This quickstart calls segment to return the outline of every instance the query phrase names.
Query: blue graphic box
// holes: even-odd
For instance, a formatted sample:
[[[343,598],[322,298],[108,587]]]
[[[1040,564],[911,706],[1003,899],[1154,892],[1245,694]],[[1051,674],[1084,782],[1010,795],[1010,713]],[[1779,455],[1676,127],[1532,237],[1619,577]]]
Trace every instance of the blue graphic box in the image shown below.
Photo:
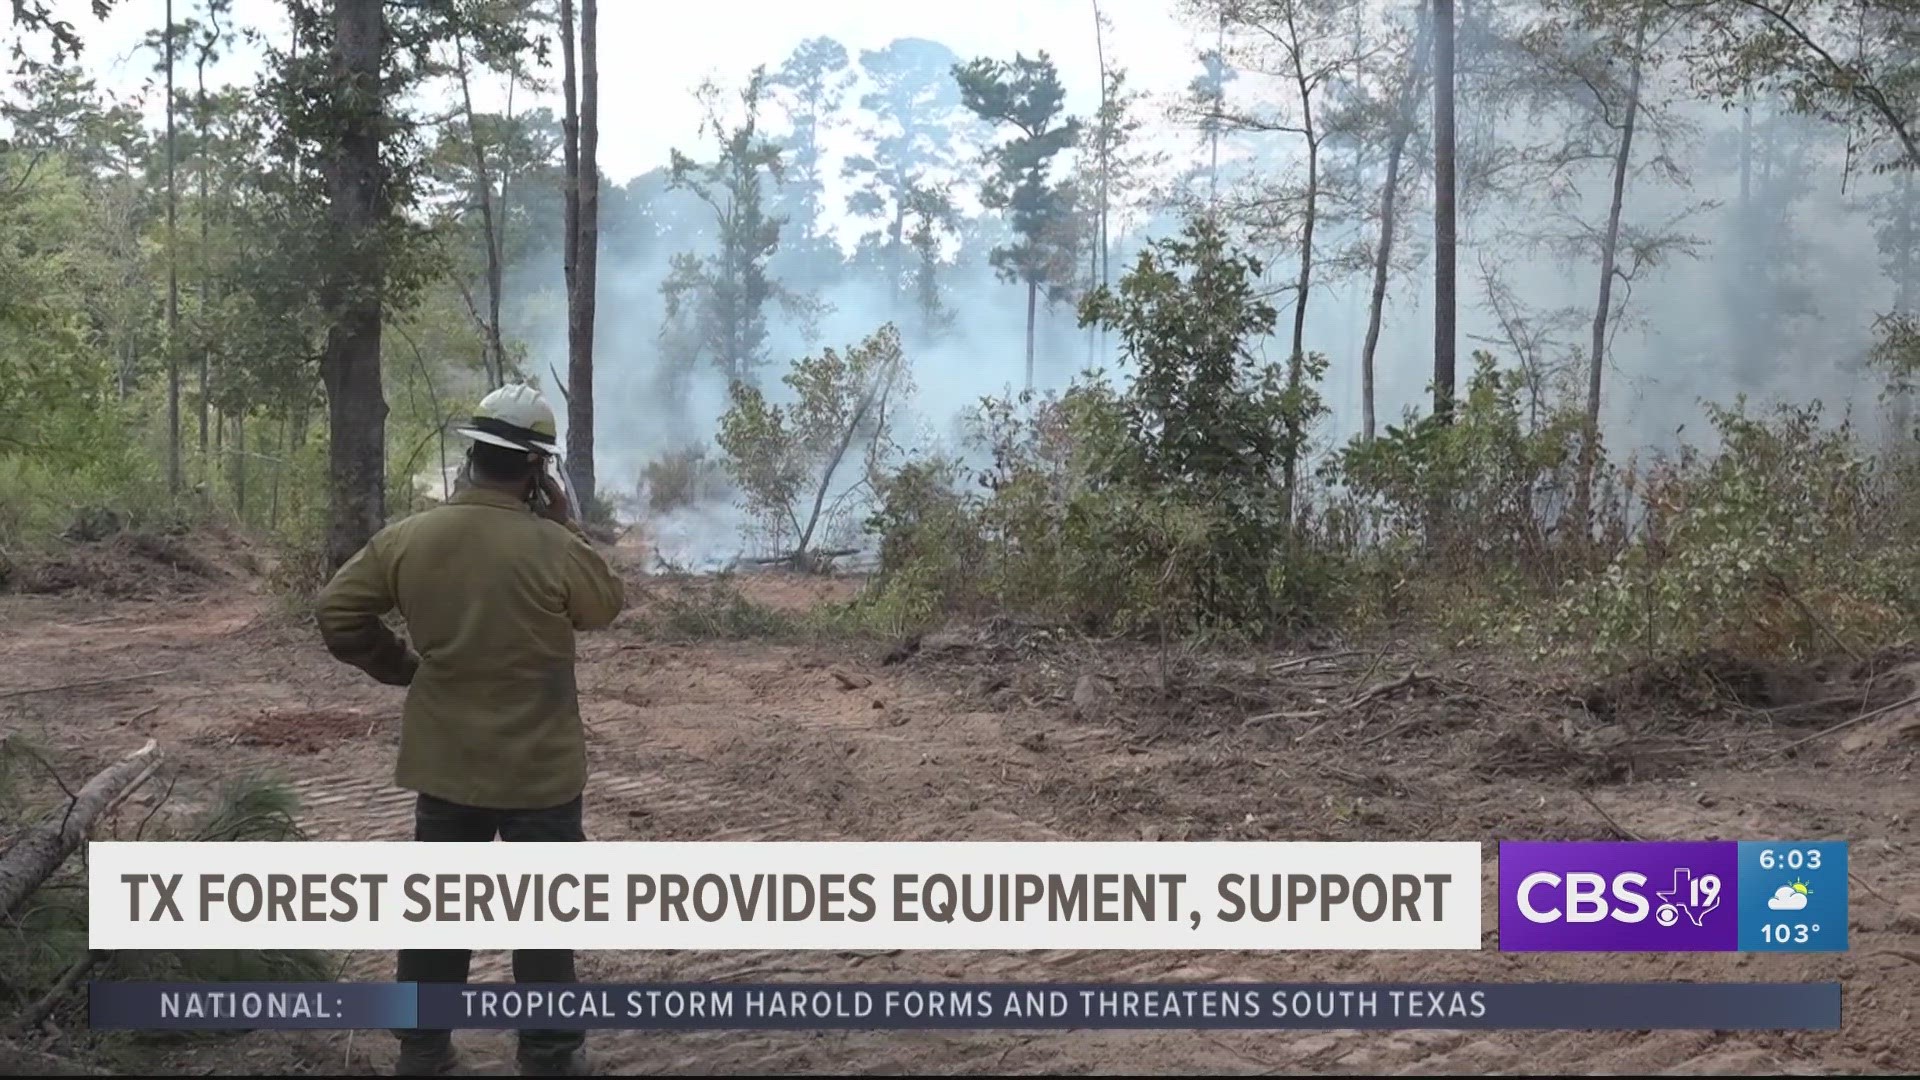
[[[1738,846],[1739,949],[1744,952],[1808,952],[1845,951],[1848,947],[1848,845],[1844,842],[1769,842],[1741,842]]]

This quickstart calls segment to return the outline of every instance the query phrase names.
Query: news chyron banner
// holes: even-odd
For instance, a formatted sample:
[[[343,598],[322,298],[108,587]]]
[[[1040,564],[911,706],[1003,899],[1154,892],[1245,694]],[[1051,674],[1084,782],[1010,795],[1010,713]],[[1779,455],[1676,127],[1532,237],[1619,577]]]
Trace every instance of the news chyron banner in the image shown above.
[[[1845,842],[1499,842],[1494,912],[1482,912],[1483,846],[1479,843],[1102,842],[428,844],[381,842],[91,844],[90,944],[93,949],[828,950],[1471,951],[1496,939],[1501,952],[1828,952],[1847,949],[1849,851]],[[90,983],[90,1022],[98,1029],[406,1028],[851,1029],[1236,1029],[1837,1030],[1840,1023],[1840,984],[1768,982],[1755,966],[1756,981],[1733,983],[946,983],[296,984]]]
[[[102,951],[147,948],[163,937],[171,949],[420,949],[731,950],[1472,950],[1482,945],[1482,857],[1479,843],[764,842],[438,844],[409,842],[199,843],[96,842],[90,856],[90,945]]]

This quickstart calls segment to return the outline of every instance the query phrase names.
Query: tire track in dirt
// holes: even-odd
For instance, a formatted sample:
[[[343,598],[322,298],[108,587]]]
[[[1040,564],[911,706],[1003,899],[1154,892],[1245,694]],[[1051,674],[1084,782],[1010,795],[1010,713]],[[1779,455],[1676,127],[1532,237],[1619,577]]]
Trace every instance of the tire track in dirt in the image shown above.
[[[765,787],[715,774],[724,767],[687,754],[685,747],[712,748],[713,716],[694,717],[703,732],[678,740],[689,728],[669,721],[637,745],[598,748],[603,759],[652,759],[646,772],[595,770],[588,782],[588,835],[602,839],[831,840],[852,838],[808,803],[784,801]],[[910,981],[1067,979],[1095,982],[1164,980],[1190,963],[1153,953],[904,953],[875,959],[764,950],[716,952],[590,952],[580,955],[582,978],[612,981],[778,981],[789,978]],[[867,1071],[924,1071],[930,1056],[964,1071],[986,1071],[1016,1043],[1001,1034],[751,1033],[656,1035],[607,1032],[594,1037],[599,1056],[609,1070],[654,1071],[662,1041],[687,1043],[667,1071],[834,1072],[851,1056]],[[831,749],[851,742],[874,753],[856,753],[847,771],[888,769],[897,757],[915,762],[929,754],[977,756],[965,725],[941,725],[945,738],[817,715],[800,724],[758,724],[753,716],[741,716],[741,732],[720,740],[722,761],[755,761],[786,750],[795,731],[817,733]],[[382,776],[310,777],[294,783],[309,810],[302,824],[316,838],[404,839],[409,833],[412,795],[389,787]],[[973,839],[1065,839],[1065,834],[999,805],[967,785],[876,824],[889,839],[913,837],[918,818],[944,818],[954,834]],[[509,953],[477,952],[472,979],[501,982],[512,977]],[[510,1039],[486,1034],[472,1046],[497,1065],[510,1059]],[[355,959],[362,978],[389,978],[390,958],[376,955]],[[804,704],[804,695],[770,697],[789,713]],[[1110,1067],[1124,1070],[1125,1055],[1116,1053]],[[841,1049],[823,1055],[822,1040]],[[709,1056],[724,1047],[722,1061]]]
[[[1156,1072],[1203,1068],[1236,1071],[1310,1067],[1335,1071],[1719,1071],[1818,1062],[1828,1067],[1863,1069],[1869,1061],[1837,1036],[1718,1036],[1684,1032],[1644,1034],[1407,1031],[1379,1033],[1080,1033],[1011,1038],[1001,1033],[897,1035],[751,1035],[726,1039],[668,1038],[687,1047],[671,1067],[814,1072],[853,1060],[878,1071],[977,1071],[1001,1068]],[[779,963],[818,979],[1132,982],[1240,980],[1297,981],[1754,978],[1722,958],[1616,957],[1608,974],[1598,975],[1587,958],[1408,954],[1320,955],[1039,953],[904,953],[852,968],[785,954],[765,954],[761,978],[778,978]],[[1062,826],[1060,798],[1077,796],[1050,788],[1044,772],[1008,778],[1004,763],[1013,750],[1001,718],[955,717],[952,704],[898,685],[899,709],[946,713],[941,723],[879,729],[818,705],[822,693],[792,678],[780,703],[793,728],[827,733],[862,745],[848,760],[859,770],[908,771],[929,756],[953,762],[950,781],[929,794],[929,802],[968,839],[1135,839],[1109,824]],[[1120,754],[1118,734],[1094,727],[1062,728],[1056,717],[1018,718],[1050,737],[1053,753],[1098,777],[1188,765],[1177,755]],[[747,958],[732,954],[663,954],[657,958],[665,977],[697,981],[722,975]],[[614,1065],[643,1067],[663,1037],[602,1036]],[[1790,976],[1776,964],[1768,977],[1852,978],[1847,965],[1814,961]],[[879,838],[913,838],[926,817],[917,811],[895,817]],[[1491,867],[1482,886],[1490,942],[1494,923]],[[740,717],[743,732],[772,732]],[[820,837],[821,822],[808,822],[807,838]],[[674,732],[655,729],[655,735],[671,745]]]
[[[711,775],[717,766],[686,751],[714,747],[713,716],[679,706],[658,710],[643,744],[600,749],[604,758],[651,759],[651,770],[638,775],[598,769],[589,780],[588,831],[597,838],[820,840],[848,838],[828,819],[804,805],[783,802],[765,787]],[[756,950],[719,952],[592,952],[580,957],[584,979],[706,981],[812,979],[1131,982],[1215,978],[1221,971],[1211,966],[1196,970],[1191,959],[1155,953],[901,953],[868,963],[857,957]],[[999,1034],[729,1033],[725,1036],[608,1033],[594,1037],[601,1058],[611,1070],[653,1071],[662,1041],[686,1044],[667,1067],[668,1071],[831,1072],[847,1060],[860,1060],[865,1071],[924,1071],[930,1058],[943,1062],[943,1070],[990,1071],[1019,1043]],[[832,749],[852,742],[862,750],[848,771],[917,767],[926,756],[995,756],[976,741],[982,725],[942,724],[931,734],[818,713],[799,723],[768,722],[750,711],[736,718],[742,731],[720,741],[722,759],[754,761],[789,748],[795,731],[816,733]],[[954,834],[973,839],[1065,839],[1067,835],[998,804],[1006,793],[989,784],[943,785],[926,805],[877,822],[885,837],[913,837],[920,818],[945,818]],[[315,810],[315,836],[360,829],[369,810],[385,819],[383,834],[397,839],[405,836],[411,797],[373,781],[345,777],[305,781],[300,789]],[[1123,1033],[1098,1036],[1117,1048],[1106,1068],[1124,1071],[1130,1055],[1119,1048],[1145,1038],[1164,1045],[1178,1035]],[[487,981],[510,978],[510,956],[483,952],[475,957],[473,979]],[[788,714],[809,709],[804,689],[791,687],[766,699]],[[486,1036],[477,1043],[498,1061],[506,1061],[511,1043],[503,1036]],[[1093,743],[1099,736],[1084,731],[1061,743]],[[645,812],[637,819],[621,812],[630,805]],[[1086,1069],[1085,1060],[1060,1067]],[[757,693],[781,689],[760,684]]]
[[[1068,718],[1063,708],[980,699],[916,671],[761,643],[662,646],[614,634],[591,638],[582,658],[583,711],[589,726],[588,835],[601,840],[1260,839],[1379,839],[1604,835],[1595,815],[1558,780],[1462,779],[1427,764],[1439,745],[1414,735],[1380,748],[1393,756],[1341,764],[1416,777],[1442,800],[1384,794],[1321,775],[1283,750],[1172,738],[1144,752],[1126,747],[1126,732]],[[1498,954],[1010,953],[582,952],[581,977],[609,981],[1493,981],[1842,979],[1847,987],[1847,1029],[1830,1034],[1496,1032],[596,1033],[596,1055],[603,1072],[1232,1072],[1604,1072],[1899,1071],[1920,1066],[1910,1029],[1920,998],[1904,967],[1865,953],[1920,945],[1890,901],[1855,894],[1855,952],[1844,957],[1516,956]],[[137,735],[152,734],[176,749],[175,766],[196,783],[262,765],[290,774],[314,838],[406,839],[413,797],[390,784],[400,692],[366,683],[327,659],[307,629],[264,618],[270,600],[217,598],[189,603],[27,608],[0,649],[0,685],[37,686],[76,677],[178,668],[151,690],[50,697],[35,710],[78,761]],[[1900,759],[1886,755],[1778,765],[1762,773],[1715,765],[1673,782],[1620,785],[1601,797],[1612,814],[1650,837],[1824,834],[1854,838],[1858,873],[1890,898],[1920,889]],[[320,755],[226,743],[225,734],[261,714],[296,706],[381,720]],[[258,1033],[239,1047],[183,1050],[180,1068],[260,1071],[304,1059],[341,1062],[342,1037]],[[511,1071],[512,1041],[502,1033],[465,1033],[459,1040],[479,1072]],[[347,978],[391,979],[391,954],[354,953]],[[206,699],[160,711],[146,730],[117,727],[132,712],[189,694]],[[392,1042],[361,1034],[353,1067],[390,1062]],[[473,979],[510,979],[509,954],[478,951]],[[840,662],[875,684],[844,691],[829,673]],[[1482,902],[1492,928],[1490,871]]]
[[[303,778],[289,785],[307,807],[299,821],[311,840],[411,840],[415,793],[394,787],[386,777],[331,776]],[[646,815],[667,820],[685,818],[687,823],[710,823],[716,814],[735,814],[750,798],[742,787],[690,777],[638,776],[596,772],[589,775],[588,834],[597,838],[612,838],[605,834],[624,830],[607,828],[615,812],[638,806],[653,807]],[[711,839],[728,839],[733,832],[774,837],[792,831],[801,815],[776,812],[747,813],[744,819],[712,835]]]
[[[773,649],[736,668],[732,648],[705,657],[676,649],[671,666],[650,669],[622,653],[604,660],[589,707],[600,740],[589,795],[589,834],[601,839],[1138,839],[1122,819],[1089,815],[1081,804],[1099,794],[1207,771],[1187,752],[1126,754],[1119,733],[1046,715],[967,713],[948,697],[896,676],[873,690],[887,706],[876,711]],[[1695,1033],[1309,1032],[1272,1033],[1124,1032],[1009,1034],[1004,1032],[596,1033],[593,1041],[603,1069],[621,1072],[898,1072],[1074,1071],[1129,1072],[1322,1070],[1335,1072],[1702,1071],[1818,1066],[1867,1069],[1870,1060],[1831,1035],[1786,1043],[1764,1035],[1716,1039]],[[610,981],[884,981],[1077,982],[1571,980],[1597,977],[1580,959],[1488,955],[1057,952],[909,953],[870,957],[773,951],[693,952],[583,952],[582,978]],[[1698,958],[1618,957],[1606,978],[1752,978],[1734,966]],[[508,979],[507,956],[479,954],[475,979]],[[483,1036],[472,1045],[500,1063],[511,1059],[506,1037]],[[1278,793],[1278,811],[1307,809],[1314,792]],[[1035,731],[1046,735],[1046,753],[1028,753],[1016,740]],[[1800,977],[1832,977],[1841,971],[1811,963]],[[1490,932],[1493,924],[1490,869],[1482,902]],[[1204,803],[1234,794],[1202,789],[1190,797]],[[1060,770],[1079,774],[1072,785],[1059,782]],[[902,725],[874,712],[907,716]]]

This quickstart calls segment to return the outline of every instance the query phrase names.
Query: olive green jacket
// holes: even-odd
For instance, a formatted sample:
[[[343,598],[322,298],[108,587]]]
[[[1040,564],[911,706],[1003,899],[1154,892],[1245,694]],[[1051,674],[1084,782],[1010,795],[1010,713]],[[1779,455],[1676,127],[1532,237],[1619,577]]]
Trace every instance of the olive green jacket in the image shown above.
[[[467,487],[443,505],[389,525],[342,567],[318,597],[317,622],[332,655],[386,684],[408,686],[395,782],[402,787],[457,803],[485,808],[536,809],[561,805],[582,794],[587,770],[575,675],[574,631],[606,628],[625,605],[623,582],[578,531],[539,516],[507,492]],[[411,648],[381,620],[396,607],[406,622]]]

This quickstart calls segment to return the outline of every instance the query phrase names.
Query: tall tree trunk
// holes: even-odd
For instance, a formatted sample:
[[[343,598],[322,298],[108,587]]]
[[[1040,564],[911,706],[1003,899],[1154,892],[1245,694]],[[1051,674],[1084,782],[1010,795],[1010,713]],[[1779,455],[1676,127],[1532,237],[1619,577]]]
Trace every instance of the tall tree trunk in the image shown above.
[[[1032,391],[1034,387],[1035,328],[1036,322],[1037,294],[1038,288],[1037,281],[1029,277],[1026,328],[1025,385],[1026,391]]]
[[[1917,188],[1913,181],[1913,170],[1901,170],[1895,222],[1897,236],[1893,271],[1897,289],[1893,309],[1895,314],[1912,316],[1920,313],[1920,258],[1916,258],[1916,246],[1920,246],[1920,198],[1916,198]],[[1915,436],[1912,423],[1914,393],[1904,385],[1895,385],[1890,394],[1890,410],[1894,445],[1910,457]]]
[[[1302,123],[1308,149],[1308,176],[1295,304],[1288,377],[1288,390],[1298,390],[1302,382],[1305,356],[1304,331],[1310,294],[1319,188],[1319,157],[1320,141],[1313,119],[1311,85],[1305,72],[1300,39],[1290,7],[1287,15],[1290,47],[1302,112]],[[1299,453],[1304,440],[1298,415],[1290,415],[1287,422],[1290,445],[1284,458],[1284,478],[1290,515],[1294,502]]]
[[[289,438],[291,450],[296,451],[305,447],[308,441],[312,402],[311,385],[300,389],[291,401]]]
[[[901,284],[904,271],[904,225],[906,214],[906,201],[913,188],[913,183],[906,176],[903,170],[896,170],[895,211],[889,234],[889,309],[897,318],[902,294]]]
[[[1209,170],[1209,214],[1217,210],[1219,146],[1224,102],[1224,80],[1225,76],[1224,37],[1226,22],[1226,12],[1223,6],[1218,22],[1215,61],[1219,68],[1219,78],[1215,81],[1212,105],[1212,119],[1209,130],[1210,157]]]
[[[510,196],[514,162],[512,153],[503,151],[499,160],[498,198],[494,210],[502,271],[502,297],[494,315],[495,324],[501,326],[504,335],[504,267],[506,259],[506,232],[511,219],[511,203]],[[515,112],[515,91],[522,76],[519,56],[516,52],[510,69],[505,112],[505,132],[514,132]],[[500,377],[503,384],[507,377],[503,353],[501,359]]]
[[[1764,210],[1766,199],[1772,191],[1771,185],[1773,166],[1778,148],[1779,113],[1774,109],[1770,108],[1763,124],[1760,136],[1760,167],[1757,185]]]
[[[1433,393],[1433,415],[1445,422],[1451,418],[1455,388],[1457,306],[1456,289],[1456,199],[1454,85],[1455,65],[1454,0],[1435,0],[1434,17],[1435,49],[1435,77],[1433,93],[1435,188],[1435,282],[1436,294]]]
[[[1097,215],[1090,225],[1090,239],[1088,245],[1088,256],[1089,260],[1087,290],[1090,293],[1099,286],[1098,265],[1098,255],[1095,246],[1098,235]],[[1099,328],[1091,324],[1086,327],[1087,368],[1091,369],[1097,366],[1099,333]]]
[[[204,40],[196,64],[199,159],[200,270],[199,315],[201,342],[198,377],[198,435],[204,483],[203,498],[210,501],[212,496],[212,468],[208,453],[210,398],[211,335],[208,323],[211,280],[209,243],[209,176],[211,161],[208,140],[207,106],[204,72],[209,46]]]
[[[1300,263],[1296,283],[1296,294],[1288,374],[1289,388],[1297,388],[1302,380],[1304,358],[1304,332],[1313,267],[1313,242],[1316,225],[1318,186],[1318,140],[1312,133],[1312,121],[1308,118],[1308,170],[1307,191],[1302,230]]]
[[[388,411],[382,388],[381,347],[385,263],[382,230],[390,207],[384,193],[379,138],[384,122],[384,91],[380,80],[387,35],[381,0],[334,0],[334,59],[336,84],[353,86],[357,92],[332,103],[339,127],[335,160],[328,166],[329,214],[338,260],[321,296],[331,319],[321,366],[329,407],[330,525],[326,551],[331,566],[342,566],[383,526],[385,515],[385,421]]]
[[[1399,95],[1395,128],[1389,148],[1380,206],[1380,233],[1375,254],[1373,278],[1366,332],[1362,353],[1363,441],[1373,442],[1376,429],[1375,361],[1383,314],[1384,300],[1389,276],[1397,217],[1397,199],[1401,161],[1414,125],[1413,111],[1430,44],[1431,18],[1424,2],[1419,9],[1415,40]]]
[[[1902,170],[1900,174],[1900,220],[1902,224],[1903,241],[1898,248],[1897,290],[1895,308],[1898,313],[1912,315],[1920,312],[1920,257],[1916,257],[1916,247],[1920,247],[1920,188],[1914,184],[1914,170]]]
[[[575,21],[573,0],[560,0],[560,22],[559,35],[562,47],[563,75],[563,165],[565,180],[563,188],[563,273],[567,302],[570,361],[579,242],[580,186],[578,83],[575,46]]]
[[[1104,42],[1102,20],[1097,0],[1093,0],[1096,29],[1096,47],[1101,85],[1101,116],[1098,172],[1098,213],[1097,242],[1100,255],[1100,285],[1108,284],[1108,264],[1107,241],[1110,210],[1109,195],[1111,176],[1111,152],[1115,134],[1115,117],[1111,115],[1111,89],[1108,72],[1104,57]]]
[[[288,421],[284,417],[280,420],[277,442],[278,450],[271,474],[269,516],[268,525],[270,531],[277,530],[279,515],[281,478],[290,445],[288,437]]]
[[[929,248],[922,253],[917,284],[923,339],[932,343],[939,330],[940,304],[937,259],[933,249]]]
[[[1897,315],[1914,315],[1920,307],[1920,197],[1920,187],[1914,184],[1914,170],[1901,170],[1890,198],[1889,219],[1883,227],[1883,235],[1888,241],[1888,247],[1883,249],[1889,257],[1887,272],[1896,288],[1891,313]]]
[[[1099,209],[1097,205],[1090,208],[1088,216],[1088,241],[1086,247],[1088,277],[1086,283],[1086,290],[1089,294],[1100,286],[1098,245],[1099,227]],[[1096,325],[1089,324],[1085,327],[1087,352],[1086,367],[1092,370],[1097,364],[1100,331]]]
[[[167,181],[167,252],[168,274],[167,343],[169,435],[168,448],[169,494],[177,497],[182,487],[179,400],[180,387],[179,350],[177,236],[176,220],[177,200],[174,77],[174,25],[172,0],[168,0],[165,7],[166,155]]]
[[[1743,94],[1739,155],[1739,188],[1735,232],[1732,245],[1738,274],[1743,283],[1763,278],[1765,253],[1760,239],[1761,224],[1753,204],[1753,139],[1752,92],[1749,86]],[[1743,312],[1735,316],[1729,342],[1734,365],[1733,380],[1741,391],[1753,389],[1768,364],[1766,343],[1772,337],[1764,321]]]
[[[475,173],[474,186],[483,225],[487,261],[486,280],[488,299],[487,321],[483,331],[486,337],[486,365],[490,386],[496,388],[504,383],[504,352],[501,329],[502,259],[501,243],[496,226],[492,180],[485,147],[482,142],[471,94],[468,62],[462,35],[455,33],[457,69]]]
[[[1746,91],[1743,99],[1741,129],[1739,210],[1744,230],[1751,222],[1752,138],[1752,94],[1750,86]]]
[[[1575,504],[1578,524],[1583,539],[1591,528],[1592,490],[1598,457],[1602,383],[1613,282],[1616,273],[1619,231],[1638,108],[1642,72],[1641,55],[1646,25],[1642,22],[1634,44],[1625,112],[1615,156],[1608,221],[1602,240],[1599,289],[1592,325],[1584,429]]]
[[[234,447],[235,451],[233,470],[235,508],[243,523],[245,519],[247,491],[247,456],[245,422],[245,413],[240,413],[233,416],[234,430]]]
[[[581,80],[579,117],[578,238],[575,249],[575,293],[569,319],[569,349],[567,466],[582,506],[574,509],[581,514],[595,501],[594,436],[594,343],[597,267],[599,171],[597,167],[597,0],[582,0],[580,35]]]
[[[269,531],[277,531],[281,501],[280,496],[282,475],[295,444],[290,432],[289,416],[283,412],[279,427],[279,448],[272,475],[269,514]],[[291,19],[291,38],[289,54],[290,60],[297,62],[300,54],[300,21],[297,17]],[[299,155],[293,152],[290,156],[290,163],[297,184],[302,175]],[[291,393],[284,404],[292,405]]]
[[[1109,199],[1112,145],[1116,135],[1116,117],[1112,115],[1110,80],[1104,54],[1103,20],[1097,0],[1092,0],[1096,34],[1096,49],[1101,89],[1098,158],[1098,210],[1095,223],[1093,251],[1097,253],[1098,284],[1104,288],[1109,282],[1108,242]],[[1106,332],[1105,323],[1089,326],[1091,347],[1095,339],[1104,342]]]

